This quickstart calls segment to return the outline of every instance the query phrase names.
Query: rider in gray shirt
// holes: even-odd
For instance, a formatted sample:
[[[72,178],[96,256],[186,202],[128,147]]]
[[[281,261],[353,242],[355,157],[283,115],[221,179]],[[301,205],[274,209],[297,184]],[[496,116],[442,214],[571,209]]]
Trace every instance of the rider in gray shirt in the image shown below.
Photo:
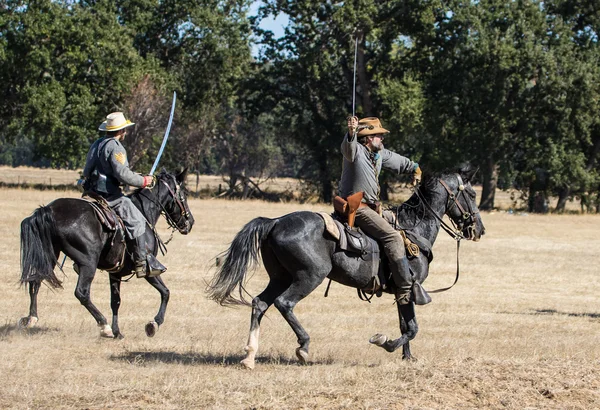
[[[143,188],[152,184],[154,179],[150,176],[143,176],[133,172],[129,167],[126,151],[121,142],[125,137],[127,128],[134,125],[131,121],[126,120],[122,112],[116,112],[108,115],[106,120],[100,125],[99,130],[106,132],[106,136],[94,141],[87,155],[83,175],[89,182],[89,189],[104,197],[110,206],[124,222],[127,240],[132,251],[134,262],[134,271],[138,277],[147,277],[147,270],[146,265],[147,253],[145,237],[146,227],[146,219],[139,209],[134,205],[130,198],[124,195],[121,189],[121,185],[128,185]]]
[[[378,179],[382,168],[390,170],[398,174],[413,174],[413,185],[420,183],[421,171],[418,164],[409,159],[384,148],[383,142],[384,135],[390,132],[383,128],[378,118],[374,117],[365,118],[358,121],[357,117],[348,118],[348,132],[344,137],[341,146],[343,157],[343,169],[339,189],[339,195],[344,198],[359,192],[364,192],[363,203],[356,213],[355,224],[366,233],[380,242],[389,260],[395,287],[395,294],[398,304],[408,304],[411,300],[411,296],[414,286],[419,286],[411,275],[402,237],[380,214],[380,204],[379,200],[380,188]],[[416,298],[415,303],[424,303],[424,298]],[[418,294],[423,296],[424,290],[420,287]]]

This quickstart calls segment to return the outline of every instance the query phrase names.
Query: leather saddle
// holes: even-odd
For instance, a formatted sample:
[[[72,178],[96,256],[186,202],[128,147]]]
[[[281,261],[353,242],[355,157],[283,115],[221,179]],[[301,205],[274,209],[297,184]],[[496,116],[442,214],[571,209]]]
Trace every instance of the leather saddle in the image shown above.
[[[120,271],[124,264],[127,246],[125,244],[125,228],[122,220],[110,206],[104,197],[92,191],[85,191],[81,199],[89,203],[94,210],[97,218],[105,229],[111,232],[110,247],[104,256],[105,261],[110,261],[110,266],[101,269],[111,273]]]
[[[359,297],[363,300],[371,300],[367,294],[381,296],[383,290],[387,289],[387,283],[391,281],[391,273],[385,252],[381,252],[379,243],[358,228],[352,226],[355,218],[356,212],[361,205],[367,206],[361,202],[362,192],[344,199],[339,197],[334,198],[334,206],[335,212],[330,215],[325,213],[320,213],[325,222],[326,229],[337,241],[339,249],[361,258],[365,263],[369,263],[371,267],[371,280],[368,286],[362,289],[357,289]],[[399,231],[404,240],[409,261],[422,253],[426,256],[429,262],[433,260],[432,246],[428,240],[409,230]],[[396,221],[385,218],[391,225],[396,226]]]
[[[109,261],[113,265],[102,269],[110,273],[118,272],[123,268],[127,248],[125,238],[125,228],[122,220],[110,206],[104,197],[92,191],[85,191],[81,199],[89,203],[94,210],[96,215],[102,226],[112,233],[110,248],[105,255],[105,260]],[[166,267],[159,262],[155,255],[148,251],[147,258],[147,268],[151,275],[149,276],[156,276],[166,271]],[[164,252],[161,247],[161,251],[164,256]],[[119,244],[123,246],[114,246]]]
[[[98,219],[104,227],[111,231],[115,231],[118,229],[123,229],[123,223],[114,210],[109,205],[105,198],[98,194],[92,191],[85,191],[83,194],[81,199],[85,200],[91,205],[95,212]]]

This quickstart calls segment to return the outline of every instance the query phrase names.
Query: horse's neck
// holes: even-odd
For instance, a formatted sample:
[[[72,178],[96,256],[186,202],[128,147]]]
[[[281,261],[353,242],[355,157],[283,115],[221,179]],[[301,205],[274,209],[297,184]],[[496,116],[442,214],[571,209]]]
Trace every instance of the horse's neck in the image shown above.
[[[415,193],[398,209],[398,220],[401,226],[406,228],[427,239],[433,245],[439,233],[441,223],[440,220],[443,216],[445,211],[443,206],[432,204],[432,209],[435,214],[434,216],[425,203],[424,205]]]
[[[161,212],[158,203],[150,199],[154,194],[147,189],[143,189],[131,195],[130,197],[134,203],[142,213],[145,216],[146,220],[154,226],[157,222],[160,216]]]

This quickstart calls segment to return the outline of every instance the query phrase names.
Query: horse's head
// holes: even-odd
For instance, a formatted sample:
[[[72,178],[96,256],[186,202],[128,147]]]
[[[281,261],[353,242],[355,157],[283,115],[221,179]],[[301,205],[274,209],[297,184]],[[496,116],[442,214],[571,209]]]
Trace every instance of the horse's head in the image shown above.
[[[461,231],[465,238],[470,240],[479,241],[485,230],[476,202],[476,193],[471,185],[471,181],[477,170],[469,165],[464,165],[455,172],[442,174],[439,181],[442,188],[438,190],[446,200],[445,214],[453,221],[459,231]]]
[[[184,183],[187,173],[187,168],[180,173],[176,175],[167,172],[163,170],[157,177],[156,184],[153,189],[162,207],[162,211],[169,225],[177,230],[184,235],[190,232],[194,223],[194,218],[190,211],[187,201],[187,194],[184,187]]]

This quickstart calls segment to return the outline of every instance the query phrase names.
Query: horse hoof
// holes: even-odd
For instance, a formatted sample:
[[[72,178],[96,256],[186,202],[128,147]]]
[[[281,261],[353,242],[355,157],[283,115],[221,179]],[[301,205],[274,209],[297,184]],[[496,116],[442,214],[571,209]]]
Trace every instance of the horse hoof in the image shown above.
[[[240,362],[243,367],[250,370],[254,369],[255,365],[255,361],[251,359],[247,358],[245,358]]]
[[[18,325],[19,328],[30,328],[35,326],[39,318],[35,317],[24,317],[19,320]]]
[[[377,334],[370,338],[369,342],[378,346],[382,346],[387,342],[388,338],[386,335],[381,334]]]
[[[307,363],[308,357],[308,352],[305,350],[301,348],[297,348],[296,351],[296,355],[301,364],[305,365]]]
[[[152,321],[151,320],[145,327],[145,331],[147,336],[150,337],[154,337],[159,328],[159,326],[156,322]]]
[[[115,336],[114,334],[114,338],[119,340],[123,340],[125,338],[123,334],[119,333],[118,332]]]
[[[105,325],[101,328],[100,333],[100,335],[101,337],[114,339],[115,337],[110,326],[109,325]]]

